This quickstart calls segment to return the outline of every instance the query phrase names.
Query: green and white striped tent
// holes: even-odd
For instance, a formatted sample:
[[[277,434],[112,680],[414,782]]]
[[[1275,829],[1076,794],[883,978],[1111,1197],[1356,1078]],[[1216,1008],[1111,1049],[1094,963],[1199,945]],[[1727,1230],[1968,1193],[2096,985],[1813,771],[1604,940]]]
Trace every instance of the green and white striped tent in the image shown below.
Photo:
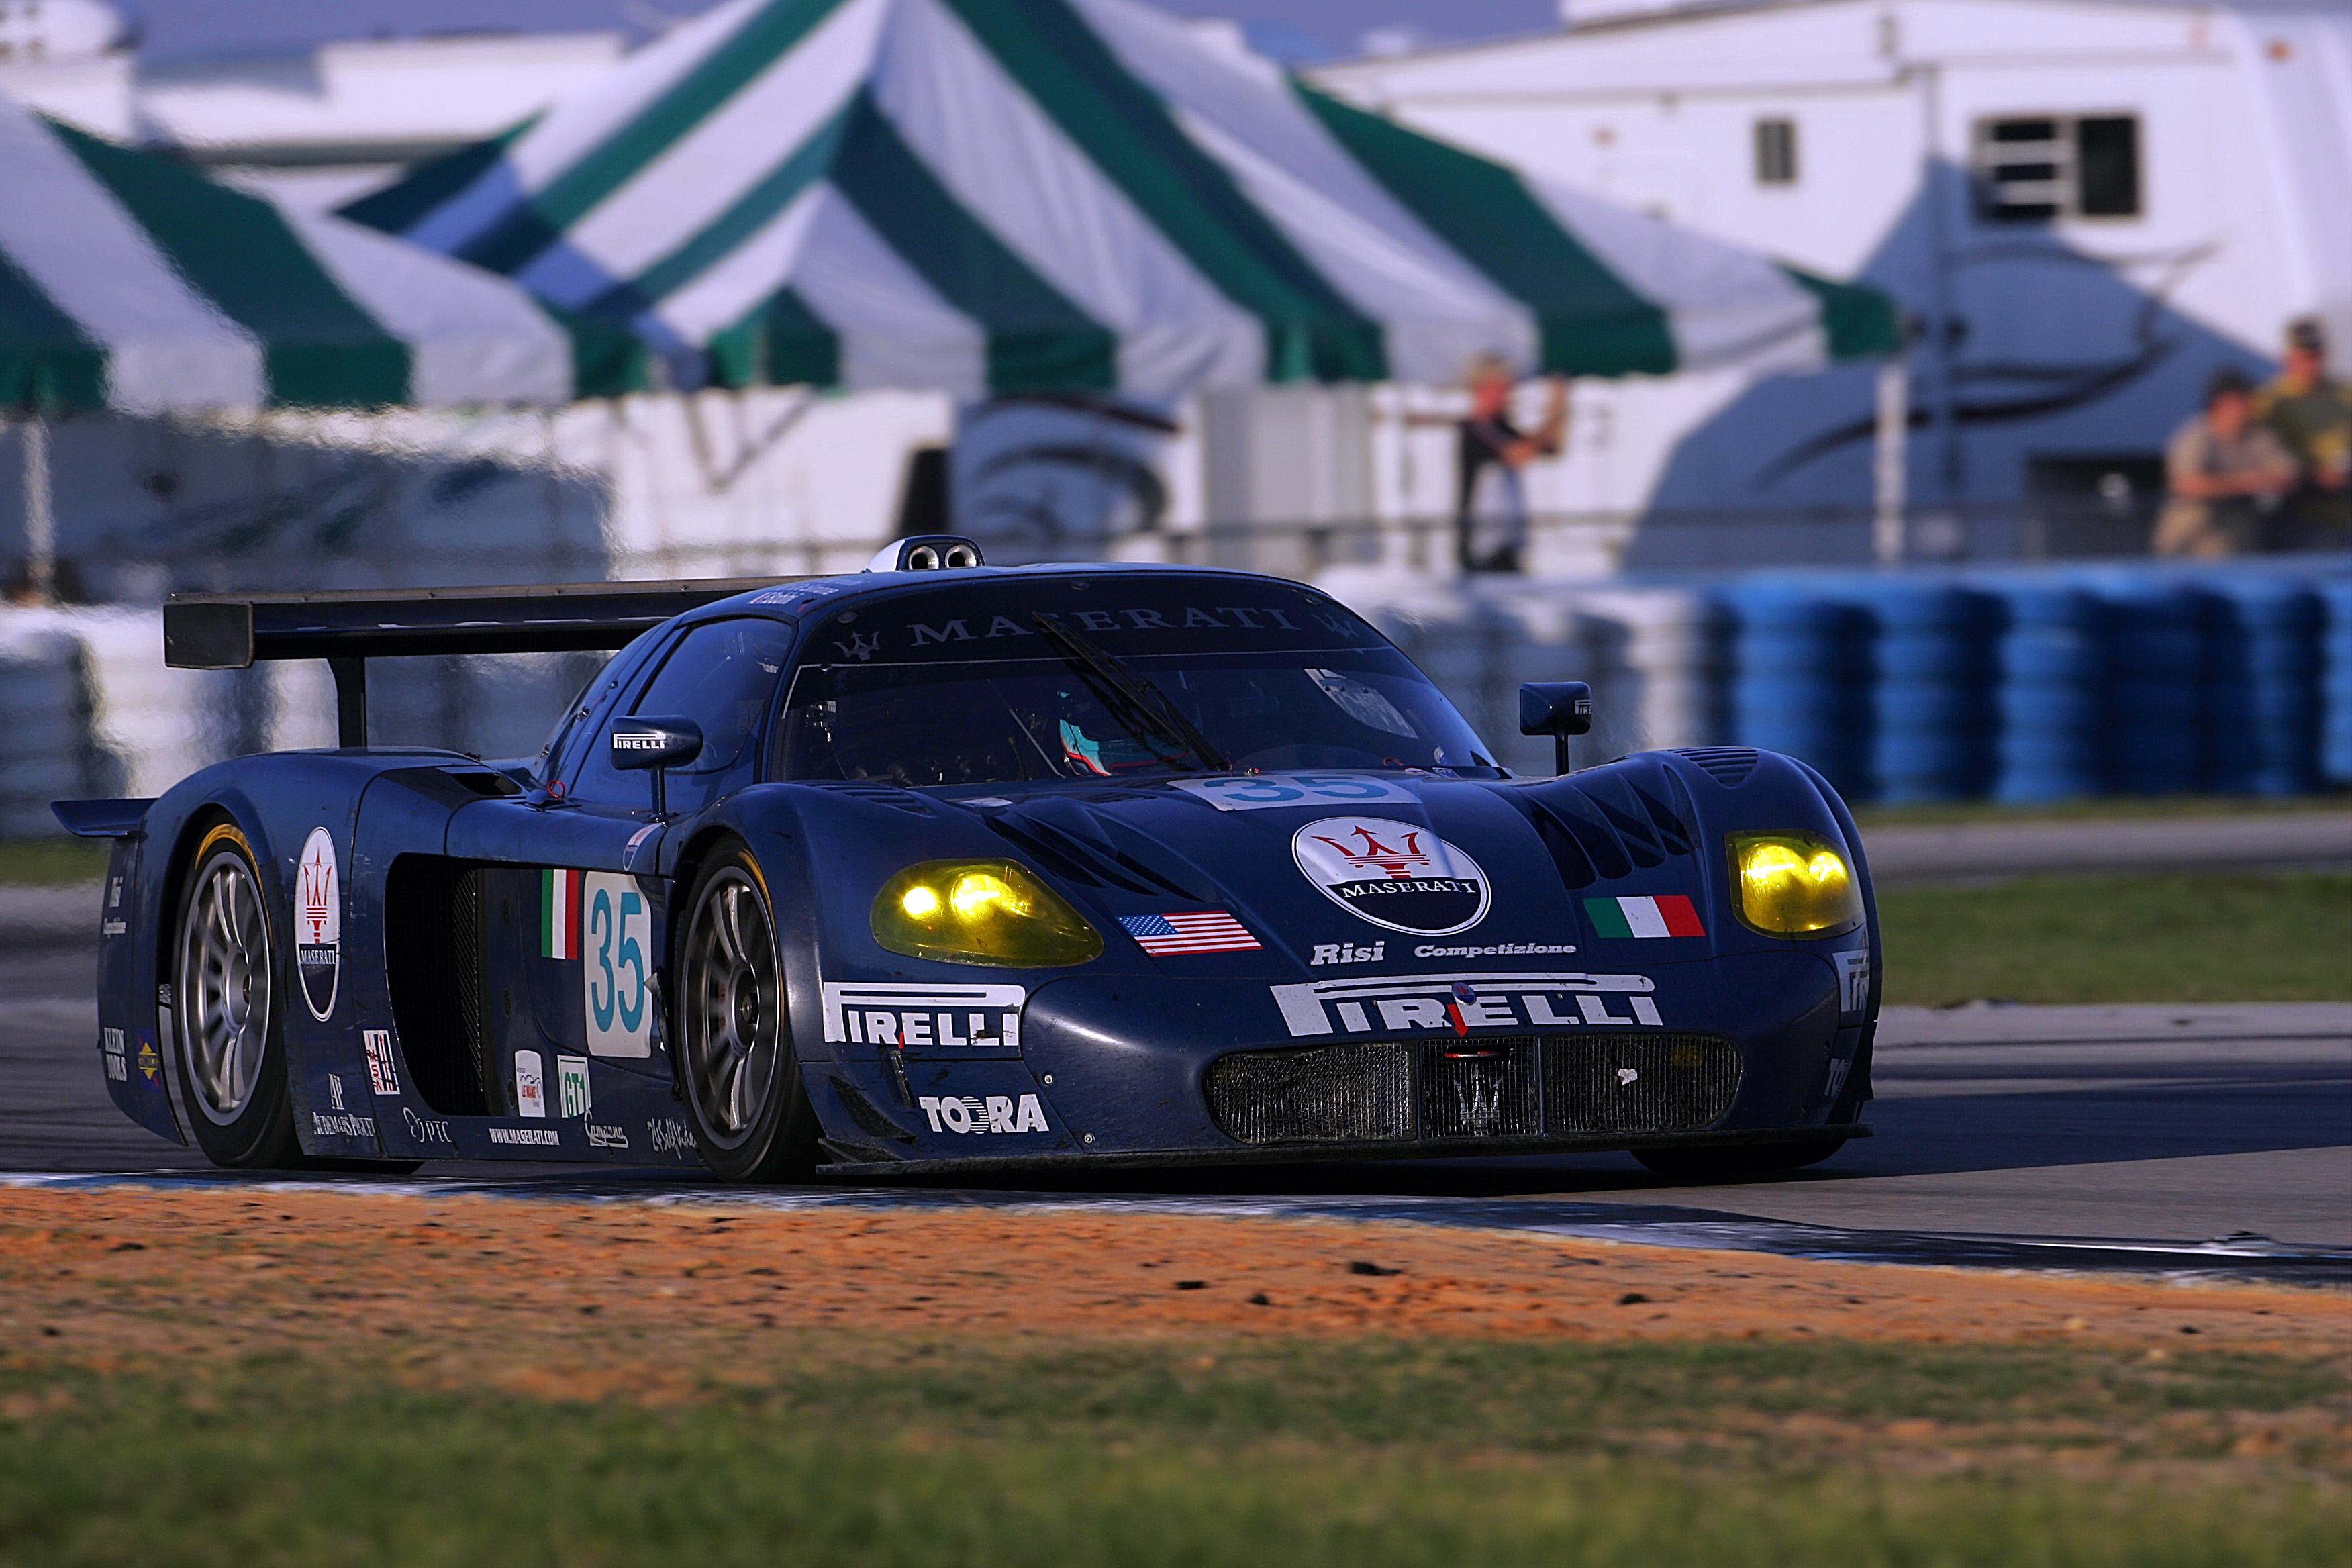
[[[299,215],[222,185],[169,159],[121,147],[37,116],[0,96],[0,411],[37,416],[101,409],[149,415],[290,405],[340,406],[566,402],[572,394],[572,336],[516,284],[332,216]]]
[[[582,395],[627,390],[646,368],[590,331],[621,332],[660,355],[675,384],[919,386],[957,392],[1115,391],[1155,400],[1198,388],[1302,379],[1450,382],[1481,352],[1563,374],[1610,375],[1725,366],[1797,368],[1896,348],[1895,313],[1875,290],[1838,286],[1523,175],[1346,105],[1132,0],[723,0],[517,132],[445,159],[346,210],[346,215],[521,282],[583,335]]]

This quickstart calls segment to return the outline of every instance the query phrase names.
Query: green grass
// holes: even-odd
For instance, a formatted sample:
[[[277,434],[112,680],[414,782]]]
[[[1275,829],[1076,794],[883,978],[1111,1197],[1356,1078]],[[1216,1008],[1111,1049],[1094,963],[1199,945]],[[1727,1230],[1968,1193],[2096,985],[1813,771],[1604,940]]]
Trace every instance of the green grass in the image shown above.
[[[2041,1003],[2180,1003],[2352,1000],[2352,875],[2197,875],[2025,879],[1998,884],[1895,889],[1881,893],[1888,1003],[1940,1005],[1982,997]]]
[[[661,1405],[404,1388],[392,1379],[286,1358],[169,1382],[24,1366],[0,1374],[0,1561],[11,1564],[1581,1564],[2243,1565],[2336,1563],[2352,1530],[2352,1497],[2343,1484],[2344,1368],[2280,1357],[2205,1353],[2164,1360],[2089,1350],[1423,1343],[1024,1348],[908,1345],[880,1365],[869,1337],[856,1366],[814,1361]],[[2267,1432],[2260,1462],[2230,1457],[2250,1429]],[[1930,1438],[1885,1429],[1889,1418],[1937,1423]]]
[[[0,884],[53,886],[95,881],[104,876],[111,843],[72,838],[26,840],[0,840]]]
[[[1853,810],[1864,831],[1880,827],[2126,818],[2139,819],[2193,816],[2251,816],[2352,811],[2352,792],[2341,792],[2277,798],[2234,795],[2098,796],[2017,806],[1985,800],[1913,805],[1858,805]]]

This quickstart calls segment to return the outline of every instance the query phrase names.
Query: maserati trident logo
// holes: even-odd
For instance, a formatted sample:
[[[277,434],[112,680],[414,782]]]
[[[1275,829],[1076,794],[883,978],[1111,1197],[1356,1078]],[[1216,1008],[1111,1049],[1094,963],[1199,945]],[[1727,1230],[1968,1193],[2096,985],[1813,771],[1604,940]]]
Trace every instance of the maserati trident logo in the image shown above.
[[[1491,888],[1477,862],[1427,827],[1386,818],[1344,816],[1318,819],[1297,830],[1293,855],[1303,874],[1332,900],[1365,921],[1390,930],[1425,935],[1445,935],[1467,930],[1484,919],[1491,904]]]
[[[310,834],[299,862],[295,893],[296,967],[305,1003],[314,1018],[324,1022],[332,1013],[338,987],[341,901],[337,862],[332,835],[321,826]]]

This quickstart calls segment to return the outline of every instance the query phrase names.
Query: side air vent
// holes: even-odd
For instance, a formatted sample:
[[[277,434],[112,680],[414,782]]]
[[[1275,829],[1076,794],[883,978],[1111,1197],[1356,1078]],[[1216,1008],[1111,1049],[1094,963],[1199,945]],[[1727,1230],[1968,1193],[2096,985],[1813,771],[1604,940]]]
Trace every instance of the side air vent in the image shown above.
[[[1755,749],[1727,747],[1684,749],[1677,752],[1687,759],[1726,788],[1735,788],[1745,783],[1759,763],[1759,754]]]
[[[481,1115],[492,1110],[484,1088],[497,1077],[483,1068],[488,1042],[483,916],[484,871],[466,862],[426,854],[395,858],[388,876],[385,903],[386,964],[394,1026],[416,1091],[437,1115]]]

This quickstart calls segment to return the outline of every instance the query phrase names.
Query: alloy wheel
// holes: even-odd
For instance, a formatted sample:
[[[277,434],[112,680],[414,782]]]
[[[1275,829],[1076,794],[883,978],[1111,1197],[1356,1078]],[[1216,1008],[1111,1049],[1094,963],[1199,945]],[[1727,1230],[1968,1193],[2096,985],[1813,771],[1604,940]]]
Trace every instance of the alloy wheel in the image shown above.
[[[725,1148],[738,1146],[756,1131],[776,1086],[782,1047],[782,990],[772,931],[764,898],[744,869],[730,865],[706,882],[689,925],[682,967],[686,990],[680,1012],[683,1076],[708,1132]]]
[[[175,994],[180,1041],[194,1096],[206,1119],[222,1126],[235,1121],[254,1100],[266,1056],[272,1000],[272,970],[268,924],[253,874],[241,857],[226,849],[208,858],[201,868],[183,927]]]

